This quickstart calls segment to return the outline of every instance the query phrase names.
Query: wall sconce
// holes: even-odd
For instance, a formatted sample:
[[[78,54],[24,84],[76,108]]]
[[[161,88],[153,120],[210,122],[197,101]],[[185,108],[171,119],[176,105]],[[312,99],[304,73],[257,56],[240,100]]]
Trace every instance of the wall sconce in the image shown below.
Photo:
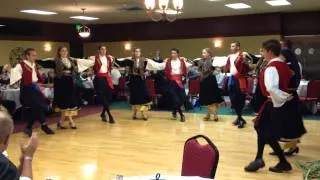
[[[132,48],[132,44],[130,42],[126,42],[128,43],[125,43],[124,47],[126,51],[130,51]]]
[[[221,48],[223,43],[224,42],[220,39],[215,39],[214,42],[214,47],[217,48]]]
[[[50,43],[46,43],[45,45],[44,43],[44,51],[49,52],[52,50],[52,47]]]

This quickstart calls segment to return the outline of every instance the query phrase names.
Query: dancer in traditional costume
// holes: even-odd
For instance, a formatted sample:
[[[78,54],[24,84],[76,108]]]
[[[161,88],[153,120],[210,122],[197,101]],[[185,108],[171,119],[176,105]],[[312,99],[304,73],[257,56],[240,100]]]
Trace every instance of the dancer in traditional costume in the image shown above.
[[[99,52],[94,58],[94,64],[93,68],[95,73],[94,84],[95,90],[98,95],[102,101],[103,107],[100,117],[101,117],[102,121],[111,123],[111,124],[115,123],[115,121],[110,111],[110,103],[112,99],[112,96],[114,89],[112,81],[111,74],[113,58],[108,52],[106,46],[99,46],[98,50]],[[108,115],[108,121],[105,114],[106,112]]]
[[[37,119],[41,124],[41,128],[45,133],[50,135],[55,133],[49,128],[46,122],[46,114],[49,110],[49,106],[44,96],[41,91],[38,83],[42,82],[41,76],[36,68],[36,63],[35,63],[37,56],[36,50],[32,48],[28,48],[25,52],[25,56],[26,60],[23,60],[12,69],[11,68],[10,81],[10,85],[16,84],[21,79],[20,95],[20,99],[21,103],[24,107],[30,107],[31,115],[28,122],[27,126],[24,130],[24,133],[31,137],[32,133],[32,126]]]
[[[300,150],[297,144],[300,143],[300,139],[302,135],[306,133],[306,130],[304,126],[302,112],[301,113],[300,102],[299,97],[297,93],[297,89],[299,86],[301,78],[301,70],[297,59],[292,49],[292,45],[291,41],[287,40],[280,41],[282,50],[280,56],[288,65],[292,71],[293,74],[289,84],[289,93],[293,94],[293,99],[289,103],[291,111],[290,116],[285,120],[287,120],[286,136],[281,139],[285,143],[283,147],[284,150],[289,149],[284,155],[290,156],[299,153]]]
[[[281,138],[289,135],[286,128],[287,128],[286,122],[289,121],[291,111],[290,106],[293,96],[289,92],[288,87],[292,74],[288,65],[280,59],[280,44],[278,40],[270,40],[263,43],[263,50],[264,56],[268,62],[266,67],[260,77],[260,88],[265,97],[269,97],[261,108],[258,117],[255,122],[255,128],[257,133],[258,139],[257,143],[258,147],[257,154],[255,160],[245,167],[245,171],[254,172],[265,166],[263,158],[263,153],[265,144],[269,144],[279,159],[279,163],[275,166],[269,168],[270,171],[279,173],[282,172],[290,171],[292,168],[290,164],[286,159],[283,151],[278,142]]]
[[[183,113],[183,106],[185,102],[186,95],[184,86],[183,82],[187,77],[187,66],[186,59],[179,56],[179,50],[174,48],[175,49],[171,49],[171,57],[166,59],[164,63],[157,63],[152,60],[148,60],[147,69],[148,70],[164,70],[166,78],[170,81],[169,84],[169,89],[172,99],[172,109],[173,107],[172,113],[173,119],[177,119],[177,113],[179,113],[181,122],[185,122],[185,117]]]
[[[202,50],[202,58],[198,63],[200,74],[200,91],[199,96],[200,96],[199,100],[201,106],[206,106],[208,109],[208,113],[204,118],[204,120],[210,120],[210,115],[213,114],[215,122],[216,121],[218,121],[218,116],[217,111],[220,105],[223,101],[220,91],[218,87],[216,78],[213,74],[213,69],[212,65],[213,57],[212,51],[208,48],[206,48]]]
[[[72,118],[73,116],[77,115],[78,111],[78,99],[75,81],[76,76],[78,72],[78,68],[76,62],[74,58],[69,57],[67,47],[63,46],[58,48],[57,55],[55,61],[56,66],[55,67],[54,91],[54,101],[53,103],[55,111],[62,113],[59,121],[57,124],[57,128],[62,129],[67,129],[63,124],[64,120],[68,120],[69,124],[72,129],[77,129],[76,125]]]
[[[260,51],[261,57],[258,61],[255,67],[256,82],[256,88],[254,93],[253,104],[253,108],[256,113],[258,113],[260,109],[260,108],[267,98],[262,93],[260,88],[258,87],[260,86],[259,81],[260,73],[262,73],[264,69],[268,62],[268,60],[267,62],[263,56],[263,52],[261,47]]]
[[[147,62],[145,58],[141,56],[141,49],[139,48],[134,48],[133,53],[133,57],[127,58],[127,63],[125,63],[128,68],[128,76],[129,84],[128,84],[130,91],[130,104],[132,105],[133,113],[133,120],[138,119],[137,116],[137,112],[141,113],[143,121],[144,120],[148,120],[146,113],[150,108],[151,103],[151,99],[147,88],[146,79],[146,66]],[[118,61],[115,61],[119,64],[122,64]]]
[[[229,77],[228,84],[228,91],[232,106],[234,109],[237,115],[237,119],[232,123],[237,126],[239,127],[237,128],[243,128],[246,123],[242,116],[242,110],[245,105],[245,100],[246,94],[248,90],[247,89],[246,77],[250,69],[249,63],[250,65],[252,62],[252,60],[249,54],[241,51],[239,42],[233,42],[230,49],[231,53],[228,57],[227,63],[225,68],[225,72],[230,74],[231,76]]]

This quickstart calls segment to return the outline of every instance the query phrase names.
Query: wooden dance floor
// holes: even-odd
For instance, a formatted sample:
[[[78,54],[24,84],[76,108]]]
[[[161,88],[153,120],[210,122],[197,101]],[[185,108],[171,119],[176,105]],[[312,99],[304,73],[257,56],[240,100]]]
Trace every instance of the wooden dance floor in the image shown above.
[[[277,180],[302,180],[302,172],[294,166],[295,160],[308,161],[320,158],[320,121],[304,121],[308,132],[304,137],[300,146],[300,155],[288,158],[295,168],[292,172],[284,174],[276,174],[268,171],[268,167],[274,165],[277,161],[276,157],[269,156],[270,148],[265,149],[265,154],[266,167],[257,173],[246,173],[243,169],[245,165],[254,159],[256,151],[256,135],[251,122],[252,117],[246,117],[249,125],[244,129],[239,129],[231,125],[234,116],[222,116],[220,122],[203,122],[201,114],[186,114],[186,123],[170,120],[170,112],[149,112],[150,121],[131,120],[131,111],[123,110],[114,110],[113,113],[117,121],[114,125],[107,124],[100,121],[98,114],[84,117],[77,119],[78,130],[58,130],[54,136],[47,136],[40,132],[40,146],[33,161],[34,175],[34,180],[45,180],[46,178],[56,180],[106,180],[113,179],[117,175],[131,176],[140,175],[152,175],[158,173],[170,175],[180,175],[184,141],[188,138],[198,134],[205,134],[211,138],[220,151],[220,159],[216,176],[217,180],[264,180],[268,179]],[[12,136],[8,151],[10,157],[14,162],[18,162],[19,150],[19,141],[25,137],[21,132]]]

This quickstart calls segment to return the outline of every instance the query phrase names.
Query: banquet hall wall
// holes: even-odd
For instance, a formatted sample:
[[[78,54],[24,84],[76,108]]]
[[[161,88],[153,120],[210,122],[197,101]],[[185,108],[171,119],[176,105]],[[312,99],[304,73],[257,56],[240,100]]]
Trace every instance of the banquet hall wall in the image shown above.
[[[39,59],[46,58],[54,58],[58,47],[63,45],[69,47],[69,43],[67,42],[60,42],[40,41],[22,41],[4,40],[0,40],[0,65],[7,64],[9,63],[9,56],[10,52],[13,48],[20,47],[26,48],[29,47],[35,48],[37,51],[38,57]],[[51,46],[51,50],[49,51],[45,51],[45,47],[46,45],[49,46],[47,45]]]
[[[280,39],[280,35],[262,35],[258,36],[248,36],[226,37],[208,38],[186,39],[159,40],[135,41],[105,42],[85,43],[84,46],[84,55],[87,56],[93,55],[96,51],[97,47],[101,44],[106,44],[112,54],[117,57],[131,56],[131,51],[125,49],[125,45],[130,44],[132,48],[137,47],[142,48],[143,54],[146,57],[153,57],[155,54],[155,52],[158,48],[161,52],[162,56],[166,57],[169,56],[169,52],[170,48],[177,48],[181,50],[181,55],[190,58],[195,58],[200,57],[201,48],[202,49],[207,47],[212,49],[215,55],[220,56],[225,56],[229,54],[230,50],[229,46],[232,41],[237,41],[241,42],[242,49],[250,53],[254,54],[258,54],[261,43],[267,39]],[[221,47],[215,47],[215,42],[218,43],[221,42]]]

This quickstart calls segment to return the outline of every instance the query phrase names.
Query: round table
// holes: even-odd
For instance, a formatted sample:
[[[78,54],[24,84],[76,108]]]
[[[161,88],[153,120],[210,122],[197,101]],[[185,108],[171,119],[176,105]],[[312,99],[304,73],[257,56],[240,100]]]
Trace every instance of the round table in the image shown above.
[[[213,179],[204,178],[193,176],[162,176],[158,179],[161,180],[211,180]],[[156,180],[155,176],[139,176],[125,177],[121,177],[119,176],[112,180]]]

